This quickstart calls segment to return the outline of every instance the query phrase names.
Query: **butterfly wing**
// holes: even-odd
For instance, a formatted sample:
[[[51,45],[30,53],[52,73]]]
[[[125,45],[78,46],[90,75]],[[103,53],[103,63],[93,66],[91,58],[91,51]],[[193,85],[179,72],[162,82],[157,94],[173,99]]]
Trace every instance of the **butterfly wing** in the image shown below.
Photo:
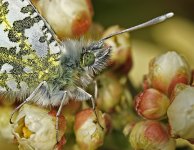
[[[0,91],[19,91],[24,90],[27,88],[35,88],[40,82],[50,80],[56,76],[57,70],[59,63],[60,50],[59,43],[55,40],[54,33],[49,26],[46,21],[42,18],[38,12],[31,3],[30,1],[26,0],[0,0],[0,58]]]

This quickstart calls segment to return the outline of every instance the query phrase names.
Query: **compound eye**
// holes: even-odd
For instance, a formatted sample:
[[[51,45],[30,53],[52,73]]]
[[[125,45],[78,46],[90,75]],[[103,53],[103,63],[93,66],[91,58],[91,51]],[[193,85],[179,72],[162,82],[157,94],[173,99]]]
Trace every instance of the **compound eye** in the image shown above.
[[[82,66],[84,67],[92,65],[95,61],[95,57],[94,53],[88,52],[87,52],[83,54],[82,59]]]

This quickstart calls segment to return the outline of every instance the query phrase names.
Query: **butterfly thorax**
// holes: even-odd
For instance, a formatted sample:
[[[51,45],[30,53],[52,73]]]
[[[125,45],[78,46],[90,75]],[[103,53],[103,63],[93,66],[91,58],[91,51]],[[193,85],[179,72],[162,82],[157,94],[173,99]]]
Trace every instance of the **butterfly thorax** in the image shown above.
[[[64,87],[68,88],[75,87],[79,87],[84,88],[88,86],[94,79],[99,72],[106,66],[109,56],[110,48],[105,47],[103,42],[91,42],[81,38],[82,39],[72,40],[67,40],[63,42],[62,41],[61,47],[60,66],[60,75],[58,81],[60,81],[60,83],[65,82]]]

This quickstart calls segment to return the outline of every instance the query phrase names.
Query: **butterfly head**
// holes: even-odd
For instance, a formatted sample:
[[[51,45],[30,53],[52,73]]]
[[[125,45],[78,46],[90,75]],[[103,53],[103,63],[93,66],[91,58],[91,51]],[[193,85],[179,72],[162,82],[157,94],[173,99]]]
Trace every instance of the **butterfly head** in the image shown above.
[[[103,41],[92,42],[92,43],[84,41],[83,39],[79,40],[66,40],[62,46],[63,53],[62,54],[61,61],[61,65],[64,70],[63,69],[64,74],[65,72],[69,72],[70,77],[69,78],[78,80],[79,83],[81,81],[82,86],[86,81],[86,80],[90,81],[91,80],[100,72],[107,66],[108,61],[110,57],[110,47],[105,46]]]
[[[83,47],[80,59],[80,64],[82,68],[84,68],[85,71],[89,73],[89,75],[94,76],[103,70],[107,65],[108,61],[110,57],[110,47],[106,47],[102,41],[96,41],[98,42],[94,42],[85,47]]]

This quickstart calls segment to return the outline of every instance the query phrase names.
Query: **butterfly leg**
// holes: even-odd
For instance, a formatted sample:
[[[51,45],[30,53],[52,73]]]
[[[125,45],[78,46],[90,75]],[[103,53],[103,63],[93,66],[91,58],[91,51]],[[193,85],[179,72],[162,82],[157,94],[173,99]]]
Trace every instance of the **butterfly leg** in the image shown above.
[[[97,99],[98,95],[98,88],[97,81],[95,80],[93,81],[94,85],[94,98]],[[102,129],[103,129],[102,125],[99,123],[97,114],[96,109],[95,102],[94,99],[92,103],[94,111],[97,118],[98,123]]]
[[[61,113],[62,109],[63,106],[65,101],[66,101],[67,97],[67,91],[65,91],[62,97],[62,98],[59,109],[58,110],[56,116],[56,136],[57,144],[59,141],[59,117]]]
[[[94,111],[95,115],[97,119],[97,122],[102,129],[104,129],[100,123],[98,117],[96,109],[96,105],[95,100],[92,95],[88,93],[83,89],[79,87],[77,87],[77,92],[80,93],[78,94],[82,96],[75,99],[87,100],[91,100],[92,104],[92,107]],[[97,82],[95,85],[95,97],[97,97]]]
[[[94,80],[94,98],[97,99],[98,95],[98,87],[97,82],[98,81]]]
[[[92,106],[96,117],[97,118],[97,122],[102,129],[104,129],[102,125],[100,124],[99,119],[97,114],[95,101],[93,97],[91,95],[91,98],[90,98],[92,102]]]
[[[44,82],[41,82],[38,86],[30,95],[27,99],[14,109],[15,110],[11,113],[10,122],[12,125],[13,123],[12,119],[14,115],[22,106],[33,98],[39,90],[41,87],[42,89],[42,87],[47,85],[46,81],[42,81]]]

